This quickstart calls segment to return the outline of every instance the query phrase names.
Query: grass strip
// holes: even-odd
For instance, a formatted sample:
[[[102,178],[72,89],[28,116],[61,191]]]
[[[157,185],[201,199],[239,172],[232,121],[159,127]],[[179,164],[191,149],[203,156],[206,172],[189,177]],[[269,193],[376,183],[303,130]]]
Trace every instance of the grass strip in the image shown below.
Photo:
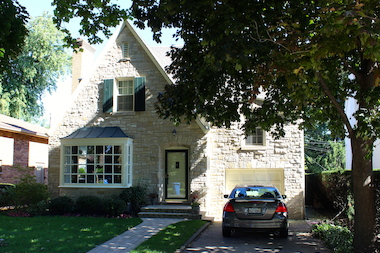
[[[136,249],[132,250],[131,253],[173,253],[178,249],[199,229],[208,221],[198,220],[187,220],[189,221],[184,221],[170,225],[139,245]]]
[[[2,244],[0,246],[0,252],[5,253],[43,252],[68,253],[73,253],[86,252],[133,227],[142,222],[139,218],[120,219],[114,218],[92,217],[76,217],[54,216],[18,217],[11,217],[0,214],[0,239],[3,239]]]

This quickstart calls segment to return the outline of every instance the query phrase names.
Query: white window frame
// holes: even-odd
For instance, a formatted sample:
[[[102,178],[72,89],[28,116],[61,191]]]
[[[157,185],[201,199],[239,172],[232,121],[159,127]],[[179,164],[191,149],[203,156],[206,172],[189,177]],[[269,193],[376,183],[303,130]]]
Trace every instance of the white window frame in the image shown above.
[[[132,186],[133,166],[133,140],[129,138],[86,138],[82,139],[61,139],[61,150],[60,183],[59,187],[76,188],[123,188]],[[69,146],[101,146],[114,145],[121,146],[122,150],[121,159],[121,183],[105,183],[105,181],[96,183],[77,183],[65,182],[65,176],[80,175],[79,166],[78,167],[78,171],[74,173],[71,171],[67,172],[65,169],[66,162],[65,161],[65,148]],[[84,176],[91,175],[96,175],[95,170],[94,173],[87,173],[83,174]],[[103,176],[107,173],[103,172]]]
[[[262,143],[251,143],[246,141],[253,138],[257,138],[257,135],[251,135],[247,136],[243,135],[242,137],[241,144],[241,149],[244,150],[251,150],[266,149],[266,132],[259,127],[258,128],[257,126],[256,131],[262,131]]]
[[[116,78],[114,82],[114,92],[113,96],[114,98],[115,112],[133,112],[135,109],[135,102],[134,83],[134,78],[132,77],[125,77],[123,78]],[[132,96],[132,108],[127,110],[120,110],[119,107],[119,97],[123,97],[121,96]],[[124,82],[126,81],[131,82],[132,86],[131,87],[131,94],[119,94],[119,82]]]

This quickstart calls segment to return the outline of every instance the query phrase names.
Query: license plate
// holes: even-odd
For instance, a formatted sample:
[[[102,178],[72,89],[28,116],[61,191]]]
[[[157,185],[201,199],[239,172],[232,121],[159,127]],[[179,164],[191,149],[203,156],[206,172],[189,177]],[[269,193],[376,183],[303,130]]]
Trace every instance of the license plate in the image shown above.
[[[262,210],[261,208],[251,207],[252,208],[248,208],[248,213],[251,214],[259,214],[263,211]]]

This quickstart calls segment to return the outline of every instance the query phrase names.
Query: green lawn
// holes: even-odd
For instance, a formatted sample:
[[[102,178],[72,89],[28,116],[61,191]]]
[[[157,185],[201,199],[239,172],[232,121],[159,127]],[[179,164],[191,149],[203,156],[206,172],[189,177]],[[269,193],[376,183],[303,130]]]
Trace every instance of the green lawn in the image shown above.
[[[189,221],[184,221],[170,225],[164,229],[159,232],[155,235],[141,244],[134,250],[131,251],[131,253],[173,253],[178,249],[196,232],[205,224],[207,223],[207,221],[199,220],[187,220]]]
[[[75,217],[53,216],[19,217],[11,217],[0,214],[0,239],[3,239],[6,245],[0,245],[0,252],[5,253],[43,252],[66,253],[75,253],[86,252],[98,245],[99,245],[131,228],[141,223],[141,219],[135,218],[123,219],[95,217]]]

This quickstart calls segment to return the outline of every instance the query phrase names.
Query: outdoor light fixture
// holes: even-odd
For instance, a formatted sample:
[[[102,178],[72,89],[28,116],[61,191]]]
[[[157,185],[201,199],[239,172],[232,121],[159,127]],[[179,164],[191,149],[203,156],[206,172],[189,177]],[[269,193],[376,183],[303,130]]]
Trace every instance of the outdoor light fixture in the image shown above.
[[[173,136],[176,136],[176,130],[174,128],[172,132]]]

